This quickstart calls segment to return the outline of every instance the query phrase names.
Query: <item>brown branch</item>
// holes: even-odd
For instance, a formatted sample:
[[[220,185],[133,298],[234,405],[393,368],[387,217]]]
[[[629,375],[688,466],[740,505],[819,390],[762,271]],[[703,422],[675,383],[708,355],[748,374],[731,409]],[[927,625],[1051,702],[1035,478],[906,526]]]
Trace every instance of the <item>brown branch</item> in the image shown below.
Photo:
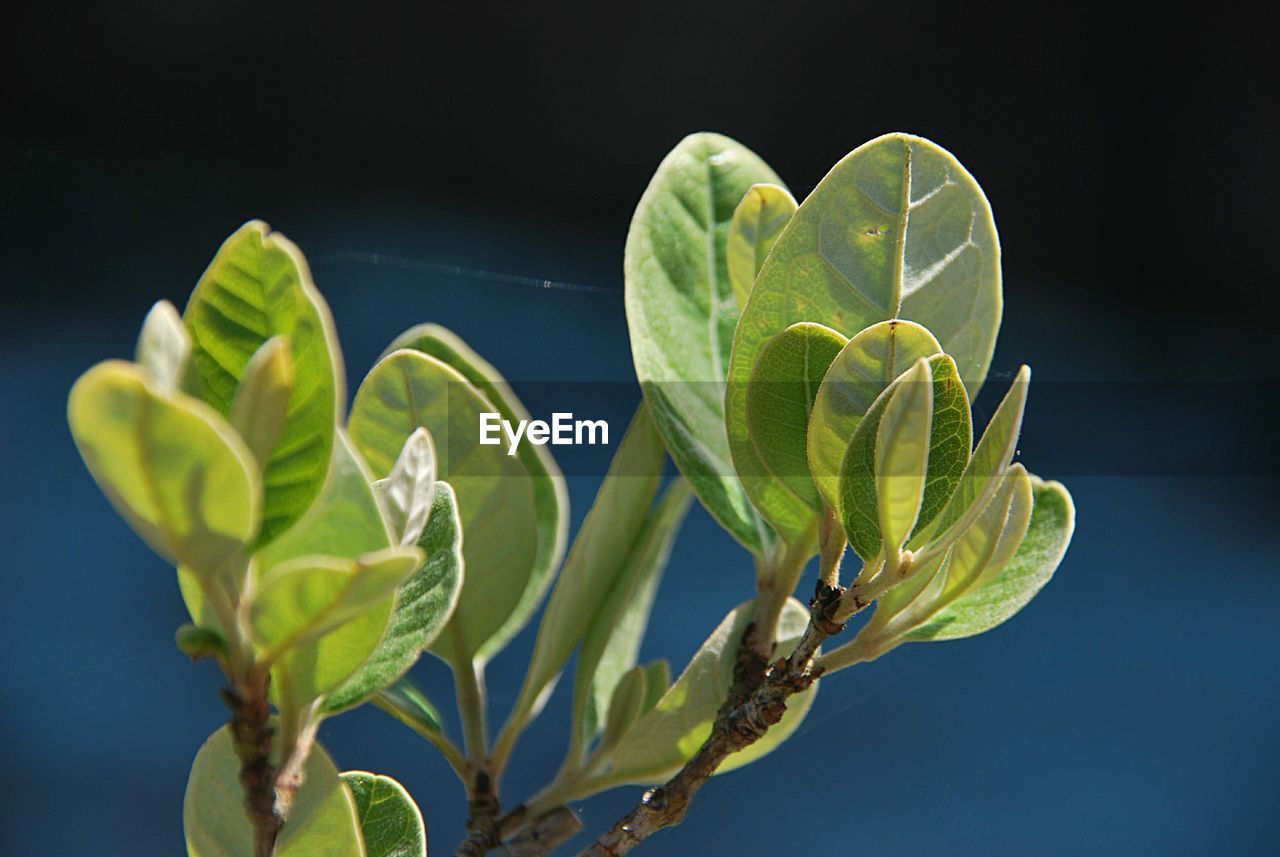
[[[500,857],[543,857],[574,836],[582,828],[582,823],[578,816],[568,806],[559,806],[544,814],[521,828],[519,832],[505,841],[498,848],[495,853]]]
[[[752,626],[745,632],[728,697],[718,713],[710,735],[698,751],[666,785],[646,790],[639,804],[593,844],[581,853],[580,857],[618,857],[627,853],[657,831],[680,823],[688,813],[692,799],[727,756],[754,743],[783,717],[789,697],[808,688],[819,675],[812,667],[813,657],[824,639],[843,630],[844,624],[835,620],[843,589],[820,581],[810,606],[810,620],[800,641],[789,657],[778,660],[766,669],[755,669],[755,659],[742,653],[751,651]]]
[[[245,806],[254,831],[254,857],[272,857],[284,818],[277,805],[276,786],[276,771],[270,760],[274,731],[271,726],[268,696],[269,676],[260,683],[252,683],[221,691],[222,699],[232,713],[230,726],[234,747],[241,764],[239,779],[245,794]]]
[[[456,857],[481,857],[501,845],[501,837],[499,831],[499,821],[501,810],[500,802],[493,779],[487,770],[478,770],[473,773],[473,777],[469,789],[469,815],[467,825],[468,836],[457,850]]]

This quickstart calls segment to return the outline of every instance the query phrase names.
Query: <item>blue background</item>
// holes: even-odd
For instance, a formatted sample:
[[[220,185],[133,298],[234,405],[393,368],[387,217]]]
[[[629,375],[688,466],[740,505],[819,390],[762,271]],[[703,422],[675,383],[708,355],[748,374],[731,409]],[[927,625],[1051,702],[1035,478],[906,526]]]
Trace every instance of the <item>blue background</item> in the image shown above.
[[[853,854],[1136,854],[1266,853],[1280,831],[1275,815],[1280,653],[1275,621],[1280,602],[1273,474],[1232,467],[1222,475],[1188,475],[1178,459],[1180,447],[1211,447],[1246,416],[1174,396],[1138,411],[1057,410],[1054,425],[1034,416],[1063,380],[1096,382],[1107,392],[1152,377],[1161,361],[1105,323],[1106,308],[1084,302],[1069,281],[1029,288],[1029,273],[1007,272],[1007,311],[994,369],[1005,377],[1024,359],[1037,370],[1022,458],[1034,471],[1046,452],[1059,462],[1080,514],[1074,543],[1053,582],[1022,614],[990,634],[949,644],[911,645],[826,681],[801,732],[778,753],[708,785],[688,822],[650,844],[651,854],[800,854],[838,832]],[[172,647],[172,632],[185,618],[173,575],[114,515],[77,458],[64,422],[65,394],[77,374],[102,357],[130,355],[138,324],[153,298],[179,303],[237,215],[215,209],[190,216],[84,165],[71,165],[82,209],[66,225],[67,243],[37,271],[15,271],[51,294],[81,294],[79,305],[5,315],[0,349],[4,371],[2,516],[7,550],[0,635],[0,721],[9,772],[2,785],[0,852],[16,854],[168,854],[181,848],[180,808],[187,767],[199,743],[224,720],[215,668],[191,664]],[[300,242],[336,317],[353,386],[390,338],[414,321],[447,324],[536,397],[535,414],[556,407],[549,382],[596,382],[626,409],[639,400],[630,365],[619,273],[622,236],[597,234],[588,226],[374,206],[329,208],[301,201],[279,206],[272,223]],[[726,610],[751,594],[750,557],[695,506],[662,584],[643,658],[668,657],[677,669]],[[458,782],[431,748],[376,710],[360,710],[325,723],[320,737],[342,766],[388,773],[401,780],[422,805],[436,854],[460,839],[465,805]],[[526,796],[553,774],[563,752],[567,706],[563,687],[521,743],[503,790],[510,799]],[[495,719],[512,703],[532,641],[531,626],[491,665],[490,684]],[[587,831],[599,831],[637,799],[637,789],[620,789],[580,805]],[[1108,446],[1111,432],[1144,438],[1149,462],[1165,461],[1167,472],[1135,475]],[[406,259],[551,279],[552,287],[436,273]],[[448,670],[426,657],[413,673],[451,716]],[[575,529],[596,490],[590,462],[578,462],[570,484]],[[69,164],[32,157],[22,167],[26,180],[57,187]],[[91,288],[70,280],[83,253],[94,259]]]

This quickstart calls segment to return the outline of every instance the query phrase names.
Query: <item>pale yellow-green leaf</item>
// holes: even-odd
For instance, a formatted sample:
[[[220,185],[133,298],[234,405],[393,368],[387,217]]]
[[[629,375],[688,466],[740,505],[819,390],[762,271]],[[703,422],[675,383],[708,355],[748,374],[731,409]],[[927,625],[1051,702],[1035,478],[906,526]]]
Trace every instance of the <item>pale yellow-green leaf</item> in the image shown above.
[[[822,323],[849,337],[874,323],[896,317],[914,320],[929,329],[956,360],[966,386],[975,394],[987,372],[999,324],[1001,309],[999,247],[989,207],[976,182],[951,155],[926,139],[892,133],[865,144],[842,159],[803,202],[775,244],[757,278],[737,329],[727,377],[726,412],[730,447],[737,472],[756,507],[770,509],[770,518],[785,532],[802,533],[810,517],[807,507],[769,477],[750,441],[746,418],[746,384],[764,343],[791,324],[804,321]]]
[[[232,404],[229,416],[232,424],[244,440],[258,462],[267,462],[284,431],[288,407],[294,383],[294,367],[287,337],[279,336],[271,338],[258,350],[246,365]]]
[[[821,499],[810,475],[806,448],[809,418],[819,387],[832,361],[847,341],[842,335],[822,325],[803,322],[789,327],[770,340],[761,351],[751,378],[747,401],[747,418],[750,437],[766,468],[817,513],[821,507]],[[762,514],[769,519],[769,509],[761,508]]]
[[[265,488],[262,539],[269,542],[300,518],[322,489],[329,463],[335,427],[341,418],[346,395],[342,359],[328,307],[312,283],[308,267],[298,248],[260,221],[249,221],[226,240],[193,291],[183,318],[192,340],[194,364],[201,381],[201,396],[221,414],[230,414],[237,389],[252,357],[272,336],[288,336],[295,373],[284,431],[269,460],[263,463]]]
[[[928,463],[933,410],[933,386],[931,369],[927,358],[921,358],[904,375],[886,406],[879,425],[875,449],[875,482],[882,547],[886,554],[889,572],[896,567],[898,554],[916,523],[922,503]]]
[[[725,430],[724,385],[739,308],[727,269],[726,244],[733,213],[750,187],[760,183],[781,184],[777,176],[757,155],[729,138],[702,132],[685,138],[663,159],[638,204],[628,233],[624,261],[626,311],[634,365],[653,417],[671,455],[711,514],[740,542],[759,555],[766,552],[775,539],[747,499],[732,466]],[[748,381],[753,358],[740,382]]]
[[[176,309],[169,301],[160,301],[155,304],[146,316],[136,347],[135,360],[147,373],[149,380],[159,389],[166,392],[180,390],[191,393],[198,385],[191,359],[191,340]]]
[[[74,385],[68,402],[68,419],[76,444],[91,473],[117,511],[155,551],[170,562],[186,564],[208,578],[227,573],[248,542],[256,537],[261,516],[262,488],[251,454],[227,422],[204,403],[178,392],[164,392],[150,384],[140,366],[119,361],[107,361],[86,372]]]
[[[436,455],[430,435],[425,428],[418,428],[410,435],[388,477],[374,484],[384,499],[393,533],[399,537],[400,544],[408,545],[417,543],[427,523],[436,482]]]
[[[646,784],[664,781],[689,760],[709,735],[716,713],[728,694],[741,635],[753,617],[754,603],[749,601],[732,611],[698,650],[682,674],[654,708],[631,727],[612,754],[612,763],[606,776],[609,785],[629,783]],[[807,713],[817,689],[817,684],[789,699],[785,716],[756,743],[728,757],[716,772],[721,773],[740,767],[772,751],[794,733]],[[784,657],[794,648],[808,623],[809,610],[794,599],[789,599],[779,620],[777,656]]]
[[[913,322],[897,319],[877,323],[859,332],[850,339],[833,361],[822,381],[813,405],[809,423],[807,449],[809,468],[821,495],[829,507],[838,509],[840,469],[846,449],[859,423],[881,392],[918,359],[941,353],[941,346],[928,330]]]
[[[189,857],[251,857],[254,852],[253,830],[244,807],[244,794],[239,781],[240,764],[227,726],[213,734],[200,749],[191,768],[183,804],[183,825]],[[305,764],[302,783],[277,842],[276,857],[363,857],[365,853],[352,796],[342,783],[332,762],[322,747],[314,744]]]
[[[798,204],[786,188],[774,184],[760,183],[751,186],[736,208],[730,223],[726,246],[727,270],[739,308],[745,306],[754,281],[774,243],[795,212]]]
[[[537,533],[537,546],[522,594],[505,621],[480,649],[481,659],[491,658],[529,621],[550,584],[564,556],[569,520],[569,502],[565,481],[548,447],[522,443],[517,450],[517,456],[528,471],[532,497],[531,505]],[[395,339],[385,354],[404,348],[417,350],[448,364],[474,386],[504,419],[514,424],[529,417],[528,412],[500,373],[451,331],[434,324],[421,324],[410,329]]]

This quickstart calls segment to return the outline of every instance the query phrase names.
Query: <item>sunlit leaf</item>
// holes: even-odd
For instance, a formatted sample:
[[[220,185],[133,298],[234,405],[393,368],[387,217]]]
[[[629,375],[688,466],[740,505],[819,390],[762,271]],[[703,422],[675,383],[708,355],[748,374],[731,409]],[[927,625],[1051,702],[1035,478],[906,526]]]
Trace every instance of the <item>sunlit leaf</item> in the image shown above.
[[[968,398],[957,374],[955,364],[947,354],[921,359],[927,361],[932,385],[920,383],[921,388],[931,386],[931,420],[928,438],[927,469],[913,532],[929,526],[952,494],[968,459],[971,431]],[[841,483],[840,513],[850,545],[866,561],[872,561],[881,551],[881,510],[876,472],[881,424],[886,407],[900,390],[905,373],[878,396],[856,429],[847,449]],[[904,481],[913,496],[917,475],[910,473],[914,465],[907,461]]]
[[[746,404],[749,434],[765,467],[788,487],[793,494],[818,512],[822,503],[809,472],[807,449],[808,422],[819,387],[832,361],[847,342],[842,335],[822,325],[803,322],[789,327],[769,341],[761,351],[752,375]],[[761,512],[769,518],[769,508],[762,508]]]
[[[537,539],[527,578],[518,600],[503,623],[478,650],[481,660],[491,658],[529,621],[553,579],[554,570],[559,567],[566,547],[569,516],[569,503],[565,481],[548,447],[522,443],[517,450],[517,457],[527,470],[532,502],[525,506],[523,516],[532,512]],[[403,348],[416,350],[442,361],[468,380],[506,421],[516,423],[530,415],[503,376],[452,332],[438,325],[424,324],[411,328],[395,340],[386,353]],[[464,532],[476,538],[507,538],[502,523],[487,523],[482,528],[466,517],[468,503],[463,503]],[[483,565],[480,572],[491,578],[486,587],[504,581],[507,586],[515,586],[511,578],[493,579],[495,571]]]
[[[258,350],[246,365],[230,410],[230,421],[244,440],[258,462],[267,462],[284,431],[295,375],[287,337],[278,336],[270,339]]]
[[[726,240],[734,211],[753,184],[781,182],[757,155],[727,137],[704,133],[687,136],[663,160],[636,208],[628,235],[624,262],[626,309],[634,364],[648,404],[669,451],[707,509],[738,541],[760,554],[774,541],[746,498],[731,464],[725,431],[724,380],[739,312],[726,262]],[[748,380],[754,354],[741,381]]]
[[[389,777],[358,771],[341,773],[341,780],[351,791],[367,857],[427,857],[427,846],[425,828],[421,813],[411,797],[401,784]]]
[[[614,746],[644,713],[647,689],[647,677],[643,667],[635,666],[624,674],[614,689],[607,711],[601,742],[602,751],[606,752]]]
[[[253,830],[245,810],[244,795],[239,779],[240,764],[228,727],[216,731],[202,746],[192,766],[183,803],[183,824],[189,857],[247,857],[254,853]],[[362,857],[365,853],[352,796],[342,783],[332,762],[322,747],[314,745],[306,761],[302,781],[277,842],[276,857]]]
[[[146,317],[137,343],[135,361],[146,371],[148,378],[155,387],[164,392],[179,390],[190,393],[198,389],[198,380],[195,376],[191,358],[191,340],[176,309],[169,301],[160,301],[153,306]]]
[[[787,189],[773,184],[761,183],[750,187],[734,211],[730,224],[726,246],[727,270],[739,308],[745,305],[754,281],[775,241],[796,211],[797,202]]]
[[[431,508],[436,474],[436,457],[430,434],[420,427],[408,437],[395,464],[387,478],[374,484],[384,499],[393,533],[399,537],[400,544],[417,544],[426,525]]]
[[[676,772],[698,749],[710,733],[714,718],[730,687],[740,639],[754,612],[752,601],[733,610],[703,644],[674,685],[666,693],[656,707],[630,728],[612,755],[612,765],[607,776],[610,784],[661,782]],[[718,774],[740,767],[771,752],[793,734],[807,713],[817,689],[816,685],[788,700],[786,715],[757,742],[727,758],[717,770]],[[779,621],[777,656],[784,657],[794,648],[808,623],[809,611],[795,599],[789,599]]]
[[[431,512],[417,545],[425,552],[426,562],[399,588],[388,628],[377,648],[352,676],[325,699],[325,710],[333,712],[358,704],[403,676],[440,632],[456,605],[463,581],[462,536],[454,494],[450,486],[442,482],[435,485]]]
[[[973,588],[936,613],[923,625],[907,633],[905,638],[910,641],[945,640],[971,636],[996,627],[1017,613],[1040,591],[1053,575],[1066,551],[1074,530],[1074,508],[1070,495],[1060,483],[1043,481],[1032,476],[1033,507],[1029,526],[1013,557],[994,574],[984,575]]]
[[[992,495],[1015,453],[1025,408],[1030,378],[1030,368],[1023,365],[1016,376],[1008,392],[993,415],[964,470],[957,486],[938,518],[934,531],[939,539],[947,538],[948,530],[964,524],[963,519],[981,509]]]
[[[466,575],[457,606],[445,632],[435,640],[431,649],[452,664],[486,659],[527,616],[526,591],[540,588],[546,538],[556,539],[547,530],[538,503],[538,483],[546,478],[530,471],[525,457],[508,455],[505,445],[480,445],[479,415],[499,409],[453,367],[418,350],[401,349],[378,361],[356,393],[349,426],[351,437],[378,477],[389,475],[407,438],[419,427],[427,428],[436,444],[438,478],[449,483],[455,492],[462,528]]]
[[[592,618],[577,656],[572,704],[571,753],[584,750],[601,726],[612,694],[622,675],[636,664],[639,650],[648,622],[657,587],[669,559],[673,543],[690,507],[693,493],[687,481],[681,478],[671,482],[658,504],[650,510],[640,534],[626,557],[625,566],[601,607]],[[670,676],[665,673],[661,678],[664,693]],[[650,672],[649,679],[655,683],[660,679],[656,672]]]
[[[417,729],[429,731],[443,736],[444,732],[443,722],[438,710],[422,691],[407,678],[401,678],[390,686],[379,691],[377,695],[378,705],[400,720]]]
[[[926,139],[893,133],[867,143],[843,158],[806,198],[778,240],[760,272],[737,329],[727,378],[726,411],[732,460],[755,506],[770,509],[770,520],[786,532],[801,533],[812,516],[807,507],[769,477],[750,440],[746,416],[746,391],[758,354],[767,341],[794,322],[819,322],[849,337],[877,322],[893,318],[911,319],[927,327],[955,359],[965,385],[975,394],[986,374],[999,325],[1001,310],[999,247],[989,207],[977,184],[952,156]]]
[[[193,356],[205,400],[222,414],[230,414],[236,392],[250,359],[272,336],[288,336],[295,373],[284,432],[269,461],[263,463],[265,491],[262,538],[269,541],[299,519],[322,489],[331,453],[334,429],[340,419],[346,394],[342,360],[328,307],[314,286],[303,255],[292,243],[260,221],[250,221],[226,240],[197,284],[185,309],[184,320],[193,344]]]
[[[259,531],[262,489],[251,454],[227,422],[202,402],[180,393],[165,393],[150,385],[141,367],[120,361],[109,361],[92,368],[77,381],[69,397],[68,420],[78,448],[94,478],[118,512],[153,549],[170,562],[185,564],[204,576],[222,575]]]
[[[880,419],[874,453],[874,473],[879,529],[883,548],[888,556],[895,558],[916,523],[922,502],[928,462],[933,411],[933,386],[928,358],[921,358],[899,381]],[[896,567],[896,558],[890,567]]]
[[[619,578],[627,571],[630,555],[640,540],[662,475],[665,451],[646,406],[641,405],[622,439],[558,577],[542,619],[524,684],[511,719],[518,724],[539,708],[544,696],[590,627]]]
[[[881,392],[918,359],[940,353],[942,348],[926,329],[912,322],[898,319],[876,323],[853,336],[835,358],[823,379],[814,402],[808,428],[807,453],[810,471],[824,501],[833,509],[838,508],[840,468],[848,445],[858,424]]]

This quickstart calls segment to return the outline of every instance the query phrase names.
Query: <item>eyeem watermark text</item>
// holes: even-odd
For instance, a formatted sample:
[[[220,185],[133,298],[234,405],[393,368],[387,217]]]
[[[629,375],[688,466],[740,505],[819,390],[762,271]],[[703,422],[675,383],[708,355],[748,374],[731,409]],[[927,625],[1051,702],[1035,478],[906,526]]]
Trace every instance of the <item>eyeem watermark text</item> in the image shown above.
[[[514,456],[522,438],[535,445],[609,445],[609,426],[605,420],[575,420],[571,412],[552,413],[551,423],[540,420],[521,420],[515,425],[504,419],[497,413],[481,413],[479,421],[479,444],[484,445],[500,445],[504,434],[507,441],[507,455]]]

